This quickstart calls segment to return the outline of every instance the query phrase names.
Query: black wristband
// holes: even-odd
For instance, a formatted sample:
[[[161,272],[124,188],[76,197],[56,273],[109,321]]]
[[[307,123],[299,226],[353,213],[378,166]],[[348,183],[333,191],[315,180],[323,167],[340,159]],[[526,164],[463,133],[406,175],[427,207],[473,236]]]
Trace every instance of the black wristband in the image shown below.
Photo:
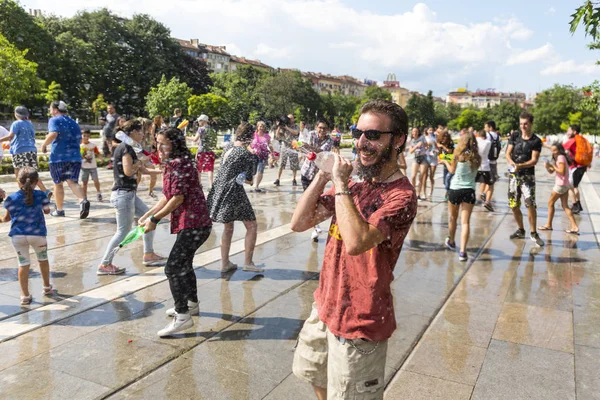
[[[160,222],[160,219],[156,219],[153,214],[152,216],[149,217],[151,218],[149,218],[152,223],[157,224]]]

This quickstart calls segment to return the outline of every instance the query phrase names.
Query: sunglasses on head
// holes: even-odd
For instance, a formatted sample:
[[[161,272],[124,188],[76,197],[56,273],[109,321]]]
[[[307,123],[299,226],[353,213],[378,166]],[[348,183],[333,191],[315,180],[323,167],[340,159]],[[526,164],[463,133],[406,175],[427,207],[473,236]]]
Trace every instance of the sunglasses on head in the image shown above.
[[[395,133],[391,131],[387,131],[383,132],[378,130],[365,130],[365,131],[357,129],[353,129],[355,130],[352,130],[352,135],[353,139],[360,139],[363,134],[365,135],[366,139],[373,141],[378,140],[380,139],[381,135],[386,134],[391,134]]]

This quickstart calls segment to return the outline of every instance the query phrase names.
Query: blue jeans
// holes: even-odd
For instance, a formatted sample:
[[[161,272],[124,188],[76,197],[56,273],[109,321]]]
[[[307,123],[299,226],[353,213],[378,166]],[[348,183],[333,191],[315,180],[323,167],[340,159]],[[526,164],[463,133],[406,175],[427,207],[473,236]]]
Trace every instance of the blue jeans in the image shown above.
[[[446,166],[444,164],[443,175],[443,179],[445,190],[448,191],[450,187],[450,183],[453,176],[453,174],[450,174]]]
[[[102,264],[106,265],[111,263],[114,256],[114,249],[118,247],[129,231],[131,230],[134,217],[142,217],[149,209],[139,197],[137,197],[136,191],[117,190],[112,192],[110,202],[116,211],[117,231],[110,241],[102,260]],[[143,235],[144,249],[144,253],[149,253],[153,252],[153,245],[154,231]]]

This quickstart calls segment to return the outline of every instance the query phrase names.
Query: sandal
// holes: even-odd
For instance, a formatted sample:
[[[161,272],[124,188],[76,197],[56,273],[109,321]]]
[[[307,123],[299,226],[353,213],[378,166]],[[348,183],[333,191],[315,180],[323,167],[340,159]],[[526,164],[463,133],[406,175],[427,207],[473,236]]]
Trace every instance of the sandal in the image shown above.
[[[51,296],[53,295],[55,291],[52,285],[51,285],[47,287],[43,286],[42,295],[47,296]]]
[[[553,228],[545,226],[542,226],[538,228],[538,230],[543,231],[552,231],[553,229]]]
[[[23,305],[30,305],[32,302],[32,295],[28,295],[30,296],[21,296],[20,299],[20,304]]]
[[[569,234],[580,235],[579,231],[574,231],[569,229],[569,230],[564,231]]]

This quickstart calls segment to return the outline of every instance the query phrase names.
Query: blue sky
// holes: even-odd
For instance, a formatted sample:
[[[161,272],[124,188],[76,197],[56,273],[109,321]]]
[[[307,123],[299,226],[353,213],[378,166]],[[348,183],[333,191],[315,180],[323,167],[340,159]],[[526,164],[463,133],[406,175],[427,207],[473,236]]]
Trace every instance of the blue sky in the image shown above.
[[[52,9],[54,3],[38,0],[21,0],[26,8],[39,8],[46,12],[69,16],[84,6],[89,9],[107,7],[120,15],[129,16],[135,13],[148,13],[168,26],[175,37],[186,39],[197,38],[204,43],[223,45],[233,54],[257,59],[274,66],[340,75],[344,74],[383,81],[389,72],[395,73],[402,86],[423,92],[432,89],[435,95],[444,96],[450,90],[468,85],[470,89],[493,88],[499,91],[520,91],[533,94],[556,83],[585,85],[600,77],[600,66],[595,65],[600,53],[589,50],[586,45],[590,41],[580,32],[571,36],[568,25],[571,15],[582,0],[532,1],[453,1],[431,0],[422,2],[371,0],[173,0],[167,2],[160,0],[62,0],[59,8]]]

